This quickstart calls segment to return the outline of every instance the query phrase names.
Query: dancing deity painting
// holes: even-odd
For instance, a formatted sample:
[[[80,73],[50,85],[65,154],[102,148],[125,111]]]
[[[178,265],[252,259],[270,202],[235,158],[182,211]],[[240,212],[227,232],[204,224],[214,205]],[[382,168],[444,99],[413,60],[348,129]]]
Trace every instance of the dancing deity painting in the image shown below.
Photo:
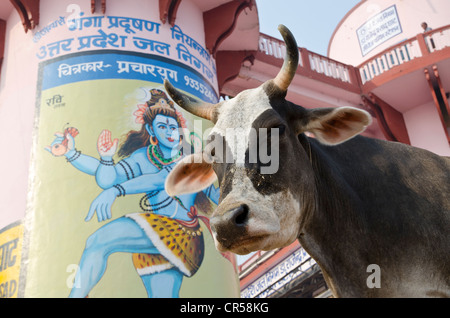
[[[140,130],[130,130],[120,141],[108,130],[103,130],[96,141],[99,158],[82,153],[76,146],[76,136],[80,133],[76,127],[71,127],[60,133],[55,133],[56,137],[47,150],[55,156],[65,158],[75,168],[88,175],[93,176],[100,189],[99,194],[91,203],[85,221],[89,221],[94,218],[103,223],[86,241],[70,297],[87,297],[92,289],[101,279],[107,269],[107,259],[113,253],[123,252],[132,254],[132,262],[145,287],[149,297],[178,297],[183,278],[193,276],[200,268],[204,255],[204,242],[203,233],[199,220],[207,224],[208,219],[198,214],[198,208],[218,203],[219,189],[213,185],[198,193],[184,195],[177,197],[170,197],[164,190],[165,179],[170,171],[183,156],[184,143],[192,143],[180,133],[185,126],[185,120],[163,90],[154,88],[150,90],[151,98],[144,104],[138,104],[134,112],[135,120],[140,126]],[[111,211],[115,201],[130,195],[140,195],[139,207],[125,215],[114,219]]]

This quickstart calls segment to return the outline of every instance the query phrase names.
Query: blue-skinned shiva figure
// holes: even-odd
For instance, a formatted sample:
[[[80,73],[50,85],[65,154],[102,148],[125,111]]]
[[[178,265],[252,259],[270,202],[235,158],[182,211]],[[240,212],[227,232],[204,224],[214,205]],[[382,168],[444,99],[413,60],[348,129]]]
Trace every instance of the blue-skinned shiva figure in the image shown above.
[[[97,144],[100,160],[83,154],[75,148],[74,137],[70,134],[59,134],[49,149],[54,155],[64,155],[71,164],[80,171],[94,176],[97,183],[103,190],[92,202],[85,221],[89,221],[96,215],[99,222],[105,221],[111,218],[111,207],[117,198],[126,195],[143,194],[140,203],[141,212],[129,214],[111,221],[100,228],[88,238],[79,265],[70,297],[86,297],[91,289],[99,282],[106,269],[107,259],[112,253],[121,252],[132,253],[133,263],[144,284],[149,297],[178,297],[183,278],[193,276],[201,265],[204,254],[203,234],[199,222],[200,217],[207,223],[207,219],[197,214],[197,205],[207,206],[210,202],[208,198],[217,205],[219,190],[213,185],[201,192],[171,198],[164,190],[165,179],[172,168],[183,156],[181,144],[183,140],[180,130],[184,125],[182,115],[176,111],[173,104],[162,90],[151,89],[152,98],[144,105],[138,105],[138,109],[134,114],[138,123],[142,125],[140,131],[129,131],[117,154],[123,159],[115,163],[113,158],[118,148],[118,139],[112,140],[110,131],[105,130],[100,134]]]

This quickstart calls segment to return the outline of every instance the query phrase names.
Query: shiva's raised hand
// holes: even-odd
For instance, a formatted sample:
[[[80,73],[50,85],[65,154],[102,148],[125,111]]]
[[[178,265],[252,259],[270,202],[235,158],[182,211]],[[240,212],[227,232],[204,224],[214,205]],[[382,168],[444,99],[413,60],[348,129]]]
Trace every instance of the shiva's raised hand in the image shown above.
[[[108,130],[103,130],[99,136],[97,142],[97,149],[99,153],[102,158],[109,157],[113,157],[116,152],[118,144],[118,140],[116,137],[113,141],[111,138],[111,132]]]

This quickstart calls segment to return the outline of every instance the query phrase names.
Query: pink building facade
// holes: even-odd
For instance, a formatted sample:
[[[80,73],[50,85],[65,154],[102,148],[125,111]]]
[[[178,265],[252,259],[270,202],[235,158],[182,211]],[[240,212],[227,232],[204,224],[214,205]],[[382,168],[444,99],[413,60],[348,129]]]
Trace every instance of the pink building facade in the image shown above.
[[[408,137],[410,144],[444,155],[450,155],[449,143],[450,139],[449,109],[448,94],[450,90],[449,73],[449,40],[450,2],[435,0],[426,2],[420,1],[362,1],[345,16],[331,38],[328,51],[330,57],[357,67],[361,75],[362,93],[376,100],[392,113],[396,113],[397,120],[404,123],[404,135]],[[428,24],[426,30],[421,26],[424,22]],[[386,120],[394,120],[387,116]]]

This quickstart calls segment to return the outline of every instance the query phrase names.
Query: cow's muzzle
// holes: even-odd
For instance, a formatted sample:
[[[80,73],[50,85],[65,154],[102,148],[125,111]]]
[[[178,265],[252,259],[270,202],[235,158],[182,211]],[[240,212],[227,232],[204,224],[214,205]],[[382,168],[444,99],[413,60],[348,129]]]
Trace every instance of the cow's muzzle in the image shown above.
[[[210,222],[217,249],[222,252],[229,251],[238,254],[247,254],[253,251],[263,248],[268,238],[279,231],[280,226],[279,222],[255,218],[255,214],[247,204],[239,204],[241,205],[226,208],[226,212],[221,211],[223,207],[219,205],[215,215],[211,217]]]
[[[230,248],[234,244],[236,240],[247,235],[247,226],[249,213],[249,209],[246,204],[242,204],[237,207],[233,208],[229,210],[225,213],[220,215],[213,216],[210,220],[211,227],[215,235],[216,241],[225,248]]]

